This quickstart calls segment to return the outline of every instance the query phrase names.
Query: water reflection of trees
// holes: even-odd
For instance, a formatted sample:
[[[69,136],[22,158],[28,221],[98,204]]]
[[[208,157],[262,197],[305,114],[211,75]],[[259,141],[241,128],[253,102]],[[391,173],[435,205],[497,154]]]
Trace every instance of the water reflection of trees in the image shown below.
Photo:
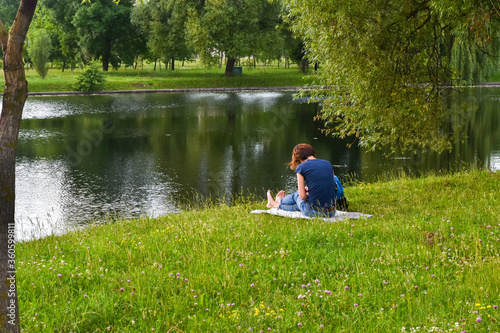
[[[318,129],[321,124],[313,122],[313,117],[317,110],[317,105],[292,102],[291,94],[266,93],[262,94],[213,94],[153,95],[145,97],[115,96],[98,96],[94,98],[68,98],[64,104],[79,111],[73,114],[66,111],[60,116],[55,112],[42,119],[29,118],[24,120],[19,155],[30,159],[67,160],[69,150],[75,152],[82,143],[89,140],[89,134],[104,128],[110,129],[92,143],[90,152],[67,168],[68,177],[75,188],[91,186],[92,190],[87,197],[119,199],[121,193],[130,191],[131,183],[138,189],[146,187],[151,181],[168,183],[171,188],[169,196],[183,196],[195,193],[202,196],[225,196],[229,198],[245,189],[264,193],[267,188],[284,188],[293,173],[286,168],[293,146],[300,142],[310,142],[317,148],[319,156],[342,166],[338,172],[350,165],[351,151],[347,151],[343,143],[322,136]],[[154,180],[144,174],[156,175]]]
[[[482,166],[500,150],[499,112],[496,100],[500,95],[500,90],[478,89],[448,101],[450,109],[450,130],[465,130],[455,143],[453,151],[439,155],[422,153],[385,157],[382,152],[362,152],[358,147],[346,148],[348,142],[325,137],[319,130],[322,124],[313,120],[319,105],[293,102],[290,94],[265,93],[261,94],[187,94],[75,97],[43,98],[44,116],[37,119],[32,115],[23,120],[18,157],[31,162],[42,159],[57,168],[62,165],[65,191],[59,191],[61,206],[70,213],[119,209],[124,212],[161,213],[172,209],[172,205],[195,195],[231,199],[242,192],[255,193],[263,197],[266,189],[293,188],[295,184],[294,173],[286,169],[294,145],[301,142],[311,143],[316,149],[319,157],[331,161],[337,174],[342,177],[354,173],[364,180],[370,180],[386,172],[452,169],[464,161]],[[68,149],[76,151],[81,143],[90,140],[92,133],[97,135],[92,143],[90,152],[74,163],[68,163]],[[469,104],[468,112],[459,113],[463,105]],[[96,132],[105,128],[101,138]],[[55,107],[50,111],[51,100]]]
[[[452,145],[452,150],[439,154],[431,152],[419,152],[412,154],[396,154],[388,156],[378,153],[363,153],[362,158],[364,167],[363,178],[368,179],[374,179],[377,175],[367,166],[380,165],[391,171],[400,170],[416,174],[429,171],[456,170],[473,166],[480,168],[491,168],[500,148],[500,110],[497,102],[500,98],[500,89],[488,88],[476,88],[463,91],[456,91],[450,92],[444,101],[450,111],[447,131],[452,131],[457,134]]]

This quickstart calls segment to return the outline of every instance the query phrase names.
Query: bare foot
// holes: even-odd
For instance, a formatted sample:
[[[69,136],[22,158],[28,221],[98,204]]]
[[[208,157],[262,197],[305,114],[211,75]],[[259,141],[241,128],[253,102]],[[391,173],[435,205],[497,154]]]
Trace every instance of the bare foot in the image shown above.
[[[279,203],[281,202],[282,198],[286,197],[285,196],[285,191],[281,190],[281,192],[280,190],[276,197],[276,200],[275,201]]]
[[[277,208],[279,207],[279,203],[276,202],[273,198],[270,190],[268,190],[267,195],[268,202],[266,207],[269,208]]]

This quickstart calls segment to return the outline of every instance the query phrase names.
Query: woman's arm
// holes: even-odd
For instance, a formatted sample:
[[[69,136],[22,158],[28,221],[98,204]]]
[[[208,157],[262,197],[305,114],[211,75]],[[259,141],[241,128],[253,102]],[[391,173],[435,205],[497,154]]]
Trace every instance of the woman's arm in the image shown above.
[[[297,173],[298,186],[299,196],[302,200],[307,201],[308,195],[305,186],[305,180],[303,176],[299,173]]]

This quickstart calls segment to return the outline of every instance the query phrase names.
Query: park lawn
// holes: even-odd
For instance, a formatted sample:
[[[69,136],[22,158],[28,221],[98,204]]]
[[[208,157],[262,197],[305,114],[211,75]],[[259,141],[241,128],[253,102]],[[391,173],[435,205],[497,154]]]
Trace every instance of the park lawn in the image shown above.
[[[300,87],[309,83],[308,76],[301,73],[296,65],[290,65],[290,68],[285,68],[282,64],[279,69],[275,63],[266,66],[260,65],[255,68],[251,66],[243,66],[243,76],[224,77],[224,68],[206,68],[199,64],[186,63],[183,67],[180,62],[174,71],[163,68],[155,70],[149,65],[135,69],[127,69],[111,70],[105,74],[106,78],[105,90],[111,91],[118,90],[167,89],[213,88],[252,87]],[[50,69],[44,80],[33,70],[26,71],[30,92],[59,92],[75,91],[74,87],[77,77],[81,71],[80,69],[71,70],[67,68],[64,72],[60,69]],[[0,78],[0,93],[4,88],[3,74]]]
[[[17,244],[16,250],[21,326],[24,332],[250,332],[454,332],[500,332],[500,235],[500,172],[474,170],[452,174],[415,178],[403,176],[369,184],[357,183],[345,187],[351,210],[372,214],[374,218],[329,223],[318,220],[299,220],[266,215],[250,214],[251,210],[264,208],[263,201],[247,198],[231,205],[213,204],[157,218],[99,221],[86,228],[65,234]]]

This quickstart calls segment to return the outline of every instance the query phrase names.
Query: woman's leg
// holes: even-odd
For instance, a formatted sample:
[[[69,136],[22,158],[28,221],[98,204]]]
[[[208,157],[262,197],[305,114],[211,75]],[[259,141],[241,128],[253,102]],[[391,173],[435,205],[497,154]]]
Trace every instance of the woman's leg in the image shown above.
[[[298,200],[302,201],[299,196],[298,191],[291,194],[287,195],[282,198],[278,208],[287,211],[300,211],[299,207],[297,204],[297,200]]]

